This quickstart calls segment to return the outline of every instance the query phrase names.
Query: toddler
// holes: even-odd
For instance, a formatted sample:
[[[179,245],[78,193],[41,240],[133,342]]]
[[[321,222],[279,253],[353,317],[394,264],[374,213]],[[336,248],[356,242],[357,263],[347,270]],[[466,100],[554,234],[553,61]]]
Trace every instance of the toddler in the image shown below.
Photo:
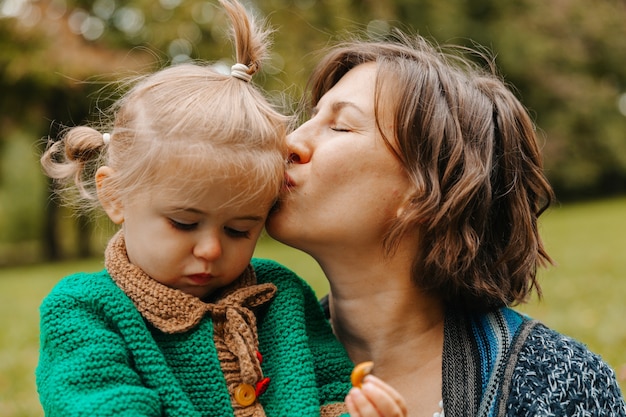
[[[45,414],[50,417],[105,416],[331,416],[345,412],[343,400],[349,389],[349,375],[352,365],[341,345],[337,342],[311,288],[286,268],[268,260],[251,259],[268,213],[284,182],[286,120],[249,81],[260,68],[268,34],[235,0],[221,0],[233,23],[237,62],[228,76],[200,64],[182,64],[167,68],[141,79],[113,108],[113,123],[104,133],[90,127],[74,127],[49,146],[41,160],[46,174],[61,184],[76,187],[82,208],[101,208],[120,229],[110,241],[105,252],[105,270],[93,273],[78,273],[62,279],[40,305],[41,353],[36,373],[38,391]]]

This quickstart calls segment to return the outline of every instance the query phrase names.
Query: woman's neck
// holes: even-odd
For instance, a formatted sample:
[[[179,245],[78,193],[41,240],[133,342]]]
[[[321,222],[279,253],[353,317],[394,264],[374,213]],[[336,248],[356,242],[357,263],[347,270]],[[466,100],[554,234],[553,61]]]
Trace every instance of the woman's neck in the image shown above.
[[[404,361],[407,352],[421,352],[421,356],[427,361],[429,356],[441,356],[443,341],[443,309],[440,302],[425,296],[411,285],[401,286],[394,286],[389,275],[382,274],[377,278],[379,285],[370,285],[365,281],[347,286],[335,283],[331,284],[330,306],[333,328],[338,339],[343,343],[354,362],[372,360],[382,367],[386,363],[392,364],[394,359]],[[366,294],[361,290],[370,289]]]
[[[444,313],[441,301],[418,288],[412,278],[412,250],[406,257],[400,249],[392,256],[374,255],[375,251],[369,251],[367,256],[357,257],[350,257],[344,252],[337,256],[329,256],[318,260],[330,283],[331,293],[330,300],[331,316],[335,333],[344,345],[354,362],[372,360],[381,365],[392,360],[394,351],[401,357],[408,350],[418,351],[426,355],[430,352],[441,356],[443,337],[443,325]]]
[[[332,258],[320,263],[331,284],[330,307],[332,324],[335,333],[346,349],[353,362],[374,361],[374,374],[393,386],[406,398],[411,416],[432,415],[441,397],[441,385],[444,309],[441,301],[418,289],[411,278],[411,262],[407,261],[410,257],[403,258],[397,254],[390,258],[372,256],[351,261],[344,256],[334,262]]]

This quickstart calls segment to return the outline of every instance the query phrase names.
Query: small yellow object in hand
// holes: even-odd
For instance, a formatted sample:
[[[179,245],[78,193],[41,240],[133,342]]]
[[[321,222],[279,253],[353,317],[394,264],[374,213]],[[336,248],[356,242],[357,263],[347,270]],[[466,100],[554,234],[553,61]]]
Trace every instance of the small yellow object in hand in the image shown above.
[[[355,366],[351,374],[351,382],[354,387],[361,388],[362,382],[366,375],[370,374],[373,370],[374,364],[372,361],[367,361],[358,364]]]

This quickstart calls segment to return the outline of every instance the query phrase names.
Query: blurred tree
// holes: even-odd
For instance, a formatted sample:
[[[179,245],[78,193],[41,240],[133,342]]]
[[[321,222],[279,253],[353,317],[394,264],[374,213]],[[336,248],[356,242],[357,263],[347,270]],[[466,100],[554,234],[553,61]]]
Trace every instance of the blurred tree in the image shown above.
[[[101,90],[103,81],[113,80],[116,72],[147,66],[151,57],[142,52],[136,51],[115,50],[91,43],[71,32],[68,22],[69,16],[62,10],[60,4],[49,1],[33,3],[16,1],[10,2],[0,3],[0,11],[6,16],[0,20],[0,85],[2,92],[0,99],[0,146],[4,147],[8,139],[21,140],[31,139],[27,143],[38,145],[38,154],[42,151],[46,141],[38,139],[44,137],[55,138],[62,128],[86,120],[90,112],[92,96]],[[41,239],[43,255],[48,259],[62,258],[57,200],[44,203],[50,196],[49,189],[39,200],[44,219],[41,230],[19,229],[26,233],[13,234],[10,238],[14,241]],[[77,233],[75,254],[85,256],[89,254],[88,223],[79,219]],[[12,212],[11,224],[32,223],[33,210]],[[39,171],[38,165],[33,164],[29,153],[20,155],[24,160],[18,169],[24,170]],[[4,163],[5,154],[0,147],[1,156],[0,163]],[[94,75],[104,79],[88,81]],[[23,187],[14,196],[18,197],[23,191]],[[22,254],[27,259],[33,255]],[[12,201],[11,197],[7,196],[6,201]]]
[[[493,48],[498,54],[498,62],[508,80],[517,88],[523,101],[536,115],[536,121],[545,138],[545,161],[548,174],[560,197],[564,199],[601,196],[626,192],[626,114],[619,113],[618,100],[626,91],[626,3],[619,1],[560,0],[547,3],[540,0],[517,1],[508,19],[501,19],[488,26],[487,36],[493,40]]]

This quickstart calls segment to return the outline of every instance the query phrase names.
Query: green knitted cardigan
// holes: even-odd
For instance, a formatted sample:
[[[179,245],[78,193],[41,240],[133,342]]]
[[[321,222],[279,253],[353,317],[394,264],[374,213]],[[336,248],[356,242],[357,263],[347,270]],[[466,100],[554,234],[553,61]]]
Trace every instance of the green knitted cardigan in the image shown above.
[[[230,317],[232,310],[199,310],[196,306],[209,305],[196,298],[187,304],[171,305],[176,297],[163,301],[156,297],[163,288],[151,286],[141,293],[140,308],[130,299],[139,299],[137,294],[127,295],[120,286],[133,293],[133,286],[125,287],[131,280],[116,282],[106,270],[94,273],[78,273],[61,280],[44,300],[40,309],[40,356],[35,378],[41,403],[47,417],[164,416],[334,416],[345,413],[344,398],[350,388],[349,377],[353,364],[334,335],[311,288],[291,271],[270,260],[253,259],[244,286],[240,281],[239,288],[246,291],[243,298],[255,298],[248,294],[270,294],[269,299],[242,310],[255,312],[245,320],[250,321],[254,343],[234,343],[259,352],[258,361],[237,360],[229,351],[225,357],[218,335],[227,320],[216,321],[218,316]],[[264,390],[250,407],[241,407],[234,401],[232,389],[239,381],[224,375],[240,373],[245,378],[245,362],[262,377]],[[177,320],[187,324],[169,332],[161,330]],[[223,299],[232,298],[235,288],[223,293]],[[107,258],[107,269],[117,268]],[[249,329],[241,328],[241,334],[250,336]],[[233,335],[221,338],[232,344]]]

